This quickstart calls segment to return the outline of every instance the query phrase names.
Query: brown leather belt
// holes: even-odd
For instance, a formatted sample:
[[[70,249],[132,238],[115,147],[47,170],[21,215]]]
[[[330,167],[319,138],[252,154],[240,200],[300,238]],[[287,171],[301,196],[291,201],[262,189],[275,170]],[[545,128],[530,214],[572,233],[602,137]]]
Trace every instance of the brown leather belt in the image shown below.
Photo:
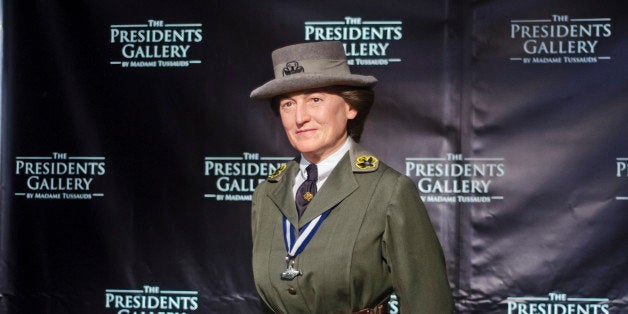
[[[373,308],[369,308],[363,309],[356,311],[352,312],[352,314],[386,314],[387,312],[387,307],[383,304],[381,304]]]

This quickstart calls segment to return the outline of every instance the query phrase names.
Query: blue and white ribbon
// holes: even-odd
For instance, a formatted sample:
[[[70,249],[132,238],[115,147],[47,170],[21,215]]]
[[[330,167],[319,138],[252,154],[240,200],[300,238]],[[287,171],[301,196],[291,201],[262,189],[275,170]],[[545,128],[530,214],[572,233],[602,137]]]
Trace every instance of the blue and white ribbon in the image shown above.
[[[295,228],[284,215],[283,219],[284,242],[289,259],[293,259],[302,252],[328,215],[330,211],[329,209],[309,222],[301,228],[299,236],[295,240]]]

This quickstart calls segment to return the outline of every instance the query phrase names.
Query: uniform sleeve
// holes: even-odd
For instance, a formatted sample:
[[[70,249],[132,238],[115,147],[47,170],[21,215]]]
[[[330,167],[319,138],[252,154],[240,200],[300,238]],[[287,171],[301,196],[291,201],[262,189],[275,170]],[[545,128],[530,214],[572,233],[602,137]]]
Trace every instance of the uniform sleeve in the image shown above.
[[[251,206],[251,228],[253,248],[253,253],[252,268],[255,268],[255,264],[254,259],[256,249],[255,248],[257,244],[258,230],[260,230],[260,217],[262,214],[262,210],[260,207],[263,203],[262,199],[265,194],[265,186],[266,182],[262,182],[254,191]],[[264,293],[260,289],[258,282],[255,282],[255,287],[258,293],[259,297],[260,306],[265,314],[273,313],[270,309],[270,307],[266,301]]]
[[[255,235],[257,232],[257,202],[255,192],[253,192],[253,196],[251,204],[251,235],[253,239],[254,241],[255,239]]]
[[[442,249],[436,235],[425,208],[419,197],[418,192],[412,181],[402,174],[397,180],[387,208],[386,223],[383,239],[383,253],[391,272],[393,284],[396,293],[399,297],[401,313],[453,313],[453,301],[447,277]]]
[[[255,190],[253,194],[251,206],[251,234],[254,242],[256,234],[258,229],[258,225],[259,205],[261,204],[260,195],[262,195],[262,189],[264,188],[263,184],[266,182],[262,182]]]

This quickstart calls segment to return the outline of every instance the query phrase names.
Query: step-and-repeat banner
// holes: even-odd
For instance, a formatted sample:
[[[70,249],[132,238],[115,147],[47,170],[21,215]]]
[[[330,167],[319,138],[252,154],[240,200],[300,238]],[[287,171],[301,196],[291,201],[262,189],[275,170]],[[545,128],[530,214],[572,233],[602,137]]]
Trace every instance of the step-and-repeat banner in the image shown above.
[[[364,1],[360,2],[222,1],[66,1],[4,1],[1,29],[2,61],[0,256],[0,313],[108,313],[115,314],[182,313],[263,313],[263,308],[254,289],[251,267],[250,199],[257,184],[295,154],[284,135],[280,122],[265,103],[249,100],[250,90],[272,78],[271,50],[296,42],[340,40],[354,72],[377,76],[376,101],[363,136],[363,145],[417,184],[444,249],[451,286],[459,313],[558,314],[628,313],[628,15],[624,1],[504,1]],[[390,312],[403,312],[403,299]]]

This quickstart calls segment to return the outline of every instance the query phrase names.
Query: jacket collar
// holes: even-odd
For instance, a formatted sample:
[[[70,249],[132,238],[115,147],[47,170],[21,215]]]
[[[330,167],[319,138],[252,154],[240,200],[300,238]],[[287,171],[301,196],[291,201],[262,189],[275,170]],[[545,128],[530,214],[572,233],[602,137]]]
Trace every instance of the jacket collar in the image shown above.
[[[334,207],[356,190],[359,186],[354,176],[354,173],[372,172],[377,170],[379,166],[379,160],[351,139],[351,147],[349,151],[338,163],[321,189],[316,195],[309,205],[303,216],[299,220],[296,210],[294,196],[292,193],[292,185],[299,169],[298,161],[293,160],[287,163],[285,167],[280,167],[274,173],[269,176],[268,181],[276,184],[275,190],[270,191],[268,195],[277,206],[282,213],[291,223],[299,228],[329,209]]]

